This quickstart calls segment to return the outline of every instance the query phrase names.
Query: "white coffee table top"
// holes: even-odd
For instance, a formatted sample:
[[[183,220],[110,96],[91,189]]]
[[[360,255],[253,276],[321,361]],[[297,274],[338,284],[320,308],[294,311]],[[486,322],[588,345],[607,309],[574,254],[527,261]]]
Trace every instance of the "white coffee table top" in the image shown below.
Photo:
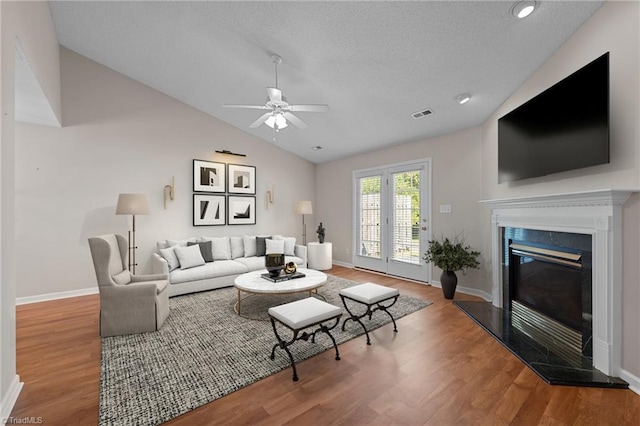
[[[298,268],[298,272],[305,273],[305,277],[277,282],[272,282],[262,277],[261,274],[268,273],[266,269],[246,273],[239,276],[235,279],[234,286],[240,290],[253,293],[271,293],[269,294],[302,292],[317,288],[325,284],[327,280],[327,275],[319,271],[308,269]]]

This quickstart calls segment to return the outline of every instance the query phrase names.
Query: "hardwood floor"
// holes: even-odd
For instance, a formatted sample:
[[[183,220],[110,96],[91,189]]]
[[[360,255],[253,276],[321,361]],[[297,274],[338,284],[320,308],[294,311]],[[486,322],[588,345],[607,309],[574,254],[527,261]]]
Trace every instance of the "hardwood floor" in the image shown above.
[[[371,333],[372,345],[368,347],[363,336],[340,345],[341,361],[336,362],[330,350],[298,365],[299,382],[292,382],[290,368],[167,422],[173,425],[238,424],[274,425],[319,425],[332,424],[355,425],[425,424],[434,425],[499,424],[528,425],[638,425],[640,417],[640,396],[628,390],[551,386],[546,384],[450,302],[444,299],[440,289],[401,280],[335,266],[329,273],[360,282],[371,281],[398,288],[403,293],[433,301],[433,305],[399,320],[397,334],[387,325]],[[100,339],[98,335],[98,295],[17,306],[17,370],[25,385],[11,415],[19,419],[26,416],[42,417],[45,425],[89,425],[97,423],[100,370]],[[472,300],[477,298],[457,293],[457,299]]]

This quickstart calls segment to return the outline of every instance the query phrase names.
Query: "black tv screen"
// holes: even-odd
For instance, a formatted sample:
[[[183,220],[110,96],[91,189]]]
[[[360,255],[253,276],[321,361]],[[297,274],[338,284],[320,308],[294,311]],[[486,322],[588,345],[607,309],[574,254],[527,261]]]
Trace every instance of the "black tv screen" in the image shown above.
[[[499,183],[521,180],[576,169],[609,163],[609,52],[574,73],[502,117],[498,121],[498,177]]]

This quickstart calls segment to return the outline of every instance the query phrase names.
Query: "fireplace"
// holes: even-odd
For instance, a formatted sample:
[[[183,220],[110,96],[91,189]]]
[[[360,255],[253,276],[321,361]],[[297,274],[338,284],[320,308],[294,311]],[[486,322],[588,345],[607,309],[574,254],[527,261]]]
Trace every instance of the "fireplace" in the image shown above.
[[[607,375],[619,375],[621,360],[621,334],[622,320],[621,316],[622,248],[622,207],[633,191],[605,189],[593,191],[504,199],[488,200],[480,202],[491,208],[493,276],[492,291],[492,303],[495,308],[508,310],[512,308],[511,297],[512,292],[510,272],[505,270],[504,257],[510,248],[504,245],[504,230],[510,228],[542,232],[542,234],[557,233],[566,235],[571,242],[578,236],[586,236],[590,242],[567,245],[567,241],[557,240],[556,235],[549,240],[538,241],[535,235],[525,238],[515,235],[510,238],[516,242],[525,242],[554,246],[550,249],[572,253],[580,252],[584,276],[591,275],[591,293],[585,296],[586,282],[582,282],[583,327],[585,320],[591,320],[592,337],[586,340],[583,332],[581,346],[591,346],[592,366]],[[590,305],[592,311],[584,310],[585,305]]]
[[[535,230],[521,228],[503,227],[502,231],[503,235],[503,294],[504,300],[503,305],[510,314],[512,326],[561,356],[571,364],[577,366],[582,365],[583,357],[592,358],[592,266],[591,235],[586,235]]]

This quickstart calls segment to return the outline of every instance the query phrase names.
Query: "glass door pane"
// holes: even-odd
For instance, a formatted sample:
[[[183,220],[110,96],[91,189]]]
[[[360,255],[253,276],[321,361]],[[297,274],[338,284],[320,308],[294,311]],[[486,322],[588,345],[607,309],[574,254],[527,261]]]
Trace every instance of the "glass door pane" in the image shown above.
[[[359,221],[359,239],[357,247],[359,256],[371,257],[379,259],[382,257],[381,248],[381,176],[367,176],[359,179],[359,210],[360,214]]]
[[[420,251],[420,223],[421,211],[420,170],[413,170],[391,174],[393,184],[391,205],[393,209],[392,213],[390,258],[395,261],[416,264],[420,264],[421,260]]]

